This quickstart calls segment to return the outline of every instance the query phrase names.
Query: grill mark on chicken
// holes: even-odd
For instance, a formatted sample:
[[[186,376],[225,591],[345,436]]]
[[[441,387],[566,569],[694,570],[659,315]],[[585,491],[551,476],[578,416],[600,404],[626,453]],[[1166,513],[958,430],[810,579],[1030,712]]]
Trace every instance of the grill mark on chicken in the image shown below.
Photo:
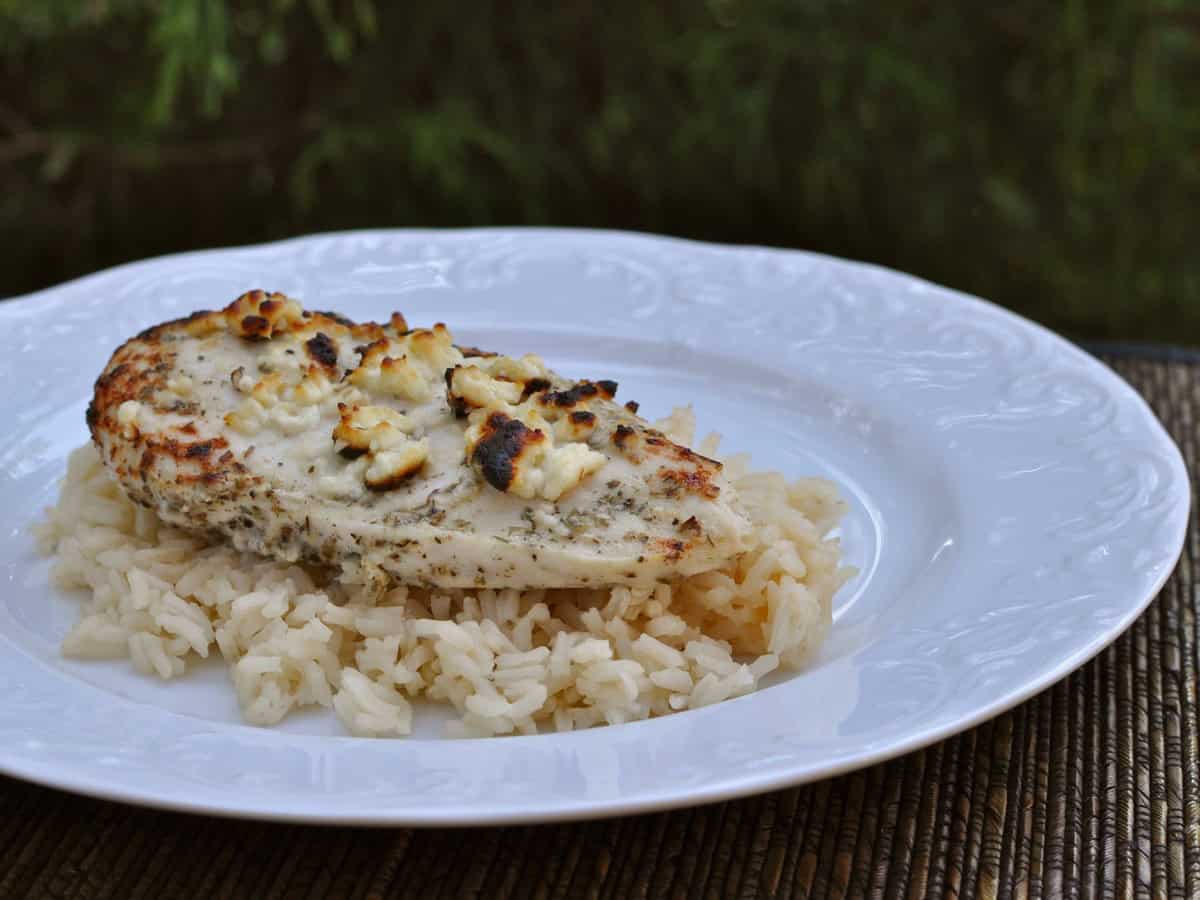
[[[658,474],[668,486],[668,496],[675,490],[680,488],[686,491],[693,492],[709,499],[714,499],[720,494],[720,488],[711,482],[711,474],[708,470],[700,468],[692,470],[672,469],[663,467],[658,470]]]
[[[692,463],[702,468],[723,469],[723,463],[704,456],[684,446],[675,443],[659,435],[649,434],[644,439],[645,450],[648,454],[666,457],[670,459]]]

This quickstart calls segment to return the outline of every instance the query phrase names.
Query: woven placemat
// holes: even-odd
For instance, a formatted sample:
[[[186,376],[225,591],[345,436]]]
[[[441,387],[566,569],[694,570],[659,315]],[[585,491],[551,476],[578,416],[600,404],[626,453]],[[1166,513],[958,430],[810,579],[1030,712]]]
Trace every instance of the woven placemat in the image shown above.
[[[156,812],[83,798],[0,778],[0,897],[150,897],[243,895],[257,897],[680,897],[769,896],[1200,897],[1200,772],[1197,738],[1197,533],[1191,530],[1178,571],[1135,626],[1096,660],[1041,695],[985,725],[927,749],[848,776],[754,798],[666,814],[580,824],[479,830],[373,830],[267,825]],[[1190,354],[1105,349],[1105,359],[1146,396],[1183,450],[1189,466],[1199,458],[1200,360]]]

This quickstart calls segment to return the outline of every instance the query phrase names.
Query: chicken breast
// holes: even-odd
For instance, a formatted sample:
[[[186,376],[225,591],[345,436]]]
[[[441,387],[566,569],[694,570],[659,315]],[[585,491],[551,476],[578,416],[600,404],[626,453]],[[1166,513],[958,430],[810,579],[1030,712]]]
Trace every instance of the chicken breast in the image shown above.
[[[290,561],[340,566],[348,579],[380,588],[393,581],[436,587],[569,587],[657,583],[719,567],[742,550],[750,525],[719,464],[671,441],[614,399],[618,385],[607,380],[571,382],[549,371],[536,356],[509,358],[455,345],[446,326],[412,330],[398,313],[386,324],[356,324],[334,313],[309,312],[284,295],[251,291],[220,312],[203,312],[149,329],[118,348],[98,380],[86,420],[103,459],[130,497],[175,525],[220,535],[238,548]]]

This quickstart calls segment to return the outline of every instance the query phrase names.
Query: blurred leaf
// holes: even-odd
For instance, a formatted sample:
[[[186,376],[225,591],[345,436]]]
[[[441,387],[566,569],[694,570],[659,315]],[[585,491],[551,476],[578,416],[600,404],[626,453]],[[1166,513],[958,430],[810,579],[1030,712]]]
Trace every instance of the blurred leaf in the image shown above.
[[[64,177],[78,156],[82,148],[79,138],[73,135],[62,135],[57,137],[51,142],[42,164],[41,171],[42,177],[47,181],[52,182],[57,181]]]
[[[984,191],[992,205],[1006,221],[1019,228],[1032,228],[1036,220],[1035,207],[1026,194],[1016,184],[1001,176],[995,175],[987,178],[984,182]]]
[[[228,16],[223,0],[163,0],[159,16],[152,33],[152,43],[162,56],[156,91],[149,108],[149,120],[153,125],[162,126],[171,120],[177,100],[188,77],[196,83],[202,115],[214,118],[220,111],[223,98],[236,88],[238,75],[237,65],[228,51]]]
[[[374,37],[377,33],[378,27],[378,21],[374,4],[369,0],[353,0],[354,17],[359,31],[366,38]]]
[[[283,62],[287,54],[287,44],[283,30],[276,28],[271,28],[263,33],[259,40],[259,51],[263,60],[269,64],[276,65]]]

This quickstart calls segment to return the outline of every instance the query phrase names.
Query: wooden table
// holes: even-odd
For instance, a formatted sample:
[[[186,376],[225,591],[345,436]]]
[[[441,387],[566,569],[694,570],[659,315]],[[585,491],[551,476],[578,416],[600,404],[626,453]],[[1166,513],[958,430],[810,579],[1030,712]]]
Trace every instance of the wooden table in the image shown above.
[[[1197,714],[1197,532],[1191,529],[1179,568],[1153,605],[1121,639],[1076,674],[1005,715],[933,747],[850,775],[756,798],[664,814],[571,825],[470,830],[351,829],[257,824],[143,810],[80,797],[0,778],[0,897],[217,897],[525,897],[982,896],[987,897],[1200,896],[1200,721]],[[1186,351],[1106,347],[1100,354],[1147,397],[1182,448],[1190,466],[1200,456],[1200,356]]]

